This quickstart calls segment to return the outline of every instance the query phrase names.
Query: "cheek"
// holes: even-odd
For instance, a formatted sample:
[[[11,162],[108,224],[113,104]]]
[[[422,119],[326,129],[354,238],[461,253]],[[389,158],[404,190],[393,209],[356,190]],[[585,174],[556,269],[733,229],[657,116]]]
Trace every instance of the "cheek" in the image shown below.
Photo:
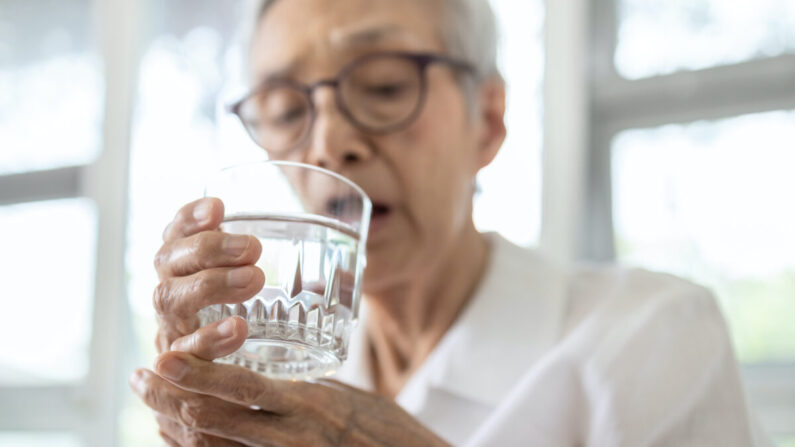
[[[450,112],[462,110],[460,106],[443,108],[430,105],[411,127],[395,137],[399,138],[395,145],[402,148],[403,157],[394,160],[405,186],[406,202],[410,214],[419,229],[424,233],[429,233],[423,239],[433,239],[455,230],[468,210],[471,199],[471,172],[467,154],[471,153],[467,146],[473,144],[466,139],[465,116]]]

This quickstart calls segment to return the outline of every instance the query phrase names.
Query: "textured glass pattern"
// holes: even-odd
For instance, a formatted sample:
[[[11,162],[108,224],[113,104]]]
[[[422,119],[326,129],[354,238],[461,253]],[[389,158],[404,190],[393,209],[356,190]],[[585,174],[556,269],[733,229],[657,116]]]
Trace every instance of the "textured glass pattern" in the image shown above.
[[[4,316],[0,325],[0,375],[0,385],[34,385],[77,381],[87,373],[95,258],[96,211],[92,203],[84,198],[0,207],[0,245],[3,253],[0,257],[0,269],[3,279],[0,283],[0,301]]]
[[[616,68],[622,76],[633,79],[670,73],[675,71],[700,69],[795,51],[795,2],[788,0],[677,0],[660,1],[639,0],[619,0],[618,34],[615,61]]]
[[[104,99],[104,81],[101,62],[92,42],[92,2],[85,0],[4,0],[0,9],[0,149],[0,174],[46,169],[72,165],[86,164],[96,157],[101,143],[102,118]]]
[[[745,362],[795,362],[795,207],[793,203],[795,154],[792,144],[795,139],[795,112],[772,112],[751,115],[715,122],[703,122],[624,132],[616,137],[613,147],[613,175],[614,215],[617,255],[622,262],[678,274],[710,287],[717,293],[729,322],[740,359]]]
[[[355,315],[354,291],[357,265],[358,238],[357,234],[326,220],[259,218],[248,216],[242,218],[228,218],[222,226],[222,231],[235,234],[254,234],[262,245],[262,255],[256,264],[265,272],[266,281],[265,286],[256,297],[241,304],[214,305],[202,312],[202,325],[236,315],[248,320],[249,334],[245,346],[225,360],[262,372],[271,377],[283,379],[302,379],[331,374],[347,356],[347,345]]]

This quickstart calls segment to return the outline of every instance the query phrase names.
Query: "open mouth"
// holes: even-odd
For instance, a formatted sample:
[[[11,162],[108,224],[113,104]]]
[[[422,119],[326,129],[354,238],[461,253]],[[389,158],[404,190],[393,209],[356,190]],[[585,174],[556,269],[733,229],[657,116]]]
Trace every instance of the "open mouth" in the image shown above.
[[[360,197],[354,196],[340,196],[326,200],[326,209],[327,215],[335,217],[354,225],[361,216],[362,208],[362,202]],[[377,230],[385,224],[392,211],[392,207],[382,202],[373,202],[369,224],[370,231],[373,232]]]
[[[326,203],[326,212],[331,215],[335,216],[352,215],[360,215],[362,206],[361,198],[353,196],[345,196],[328,199]],[[373,202],[371,216],[373,218],[385,216],[390,213],[390,207],[385,204],[377,202]]]
[[[390,213],[390,207],[384,204],[377,203],[373,203],[371,219],[376,219],[384,217]]]

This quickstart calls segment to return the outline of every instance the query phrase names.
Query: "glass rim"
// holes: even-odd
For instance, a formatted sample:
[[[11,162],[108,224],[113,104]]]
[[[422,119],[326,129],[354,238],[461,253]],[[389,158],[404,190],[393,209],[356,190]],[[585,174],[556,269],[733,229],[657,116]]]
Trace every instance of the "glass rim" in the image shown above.
[[[313,165],[305,163],[279,160],[260,160],[251,162],[244,162],[226,166],[214,172],[211,177],[233,169],[249,166],[264,165],[287,166],[308,169],[324,174],[328,175],[341,181],[356,191],[369,206],[371,202],[368,196],[361,187],[349,179],[333,171]],[[205,186],[204,196],[207,197],[207,187]]]
[[[249,166],[269,166],[298,168],[310,170],[318,173],[323,174],[340,181],[358,194],[362,202],[362,216],[367,215],[370,219],[372,216],[372,201],[362,188],[354,182],[338,173],[333,171],[306,163],[278,160],[261,160],[257,161],[244,162],[226,166],[214,172],[205,180],[204,185],[203,197],[214,197],[208,195],[208,187],[213,178],[224,173],[237,168],[241,168]],[[357,233],[361,239],[366,240],[369,234],[369,220],[359,219],[360,223],[358,227],[351,227],[351,229]]]

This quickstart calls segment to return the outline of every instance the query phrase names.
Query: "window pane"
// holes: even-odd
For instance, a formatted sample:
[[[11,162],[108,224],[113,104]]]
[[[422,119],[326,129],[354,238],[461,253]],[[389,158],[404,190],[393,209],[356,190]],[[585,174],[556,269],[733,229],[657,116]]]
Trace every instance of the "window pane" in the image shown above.
[[[130,161],[130,194],[127,250],[128,290],[134,319],[133,323],[138,356],[135,364],[150,365],[156,353],[153,342],[156,326],[151,295],[158,280],[151,262],[160,245],[163,230],[181,206],[200,197],[208,174],[222,166],[264,158],[264,152],[253,143],[234,117],[226,114],[222,107],[246,91],[240,80],[243,49],[239,37],[244,0],[226,0],[222,7],[217,0],[174,0],[157,4],[157,15],[160,19],[153,23],[150,38],[144,43],[139,75],[137,106],[133,122]],[[153,412],[135,395],[128,392],[120,418],[120,446],[162,445]]]
[[[612,152],[615,235],[617,254],[621,261],[678,274],[710,287],[717,293],[729,322],[739,357],[743,362],[795,362],[795,208],[792,197],[795,185],[792,169],[795,164],[795,112],[771,112],[712,122],[701,122],[650,129],[626,131],[615,138]]]
[[[0,174],[52,168],[87,163],[96,156],[100,143],[104,92],[102,68],[92,40],[92,9],[90,0],[4,0],[0,9],[0,148]]]
[[[676,0],[660,1],[638,0],[619,0],[617,48],[615,55],[616,68],[621,75],[633,79],[668,73],[680,70],[691,70],[733,63],[760,57],[767,57],[795,51],[795,3],[791,0],[757,0],[751,1],[729,0]]]
[[[541,122],[540,118],[543,69],[543,31],[544,13],[542,1],[490,0],[500,28],[499,66],[506,80],[508,90],[506,120],[508,131],[506,142],[491,165],[482,170],[477,178],[481,191],[476,197],[474,208],[475,223],[480,231],[497,231],[515,243],[529,245],[537,242],[540,231],[541,185]]]
[[[0,446],[17,447],[82,447],[83,445],[76,436],[68,433],[41,433],[19,432],[0,432]]]
[[[0,207],[0,245],[3,249],[0,265],[4,280],[0,283],[0,302],[4,317],[0,329],[0,340],[13,341],[0,343],[0,386],[44,384],[77,381],[87,373],[88,344],[91,324],[91,304],[95,264],[96,210],[90,201],[83,199],[71,199]]]

